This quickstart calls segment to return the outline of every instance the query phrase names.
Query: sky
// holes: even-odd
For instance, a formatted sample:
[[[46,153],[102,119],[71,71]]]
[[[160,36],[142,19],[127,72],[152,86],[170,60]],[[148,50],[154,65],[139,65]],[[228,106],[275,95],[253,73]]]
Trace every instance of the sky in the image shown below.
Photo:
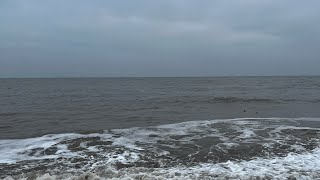
[[[224,76],[303,75],[320,75],[320,0],[303,1],[299,0],[152,0],[21,0],[0,0],[0,78],[15,77],[126,77],[167,76]]]

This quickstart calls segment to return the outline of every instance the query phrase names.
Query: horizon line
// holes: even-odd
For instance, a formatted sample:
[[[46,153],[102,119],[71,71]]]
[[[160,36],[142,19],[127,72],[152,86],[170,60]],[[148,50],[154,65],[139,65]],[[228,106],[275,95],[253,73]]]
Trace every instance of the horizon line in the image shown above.
[[[0,79],[79,79],[84,78],[82,79],[88,78],[86,79],[95,78],[215,78],[234,77],[313,77],[320,76],[320,75],[214,75],[210,76],[64,76],[66,77],[61,76],[60,78],[60,76],[54,77],[56,76],[44,77],[0,77]]]

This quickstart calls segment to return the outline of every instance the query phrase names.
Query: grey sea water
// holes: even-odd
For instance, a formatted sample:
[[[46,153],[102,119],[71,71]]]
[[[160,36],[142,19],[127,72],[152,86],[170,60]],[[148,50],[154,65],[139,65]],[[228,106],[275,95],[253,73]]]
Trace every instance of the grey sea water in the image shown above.
[[[139,126],[147,126],[174,123],[186,121],[226,118],[253,117],[320,117],[320,77],[219,77],[215,78],[87,78],[65,79],[0,79],[0,139],[33,137],[51,133],[76,132],[96,132],[101,130]]]
[[[41,178],[76,179],[85,176],[89,177],[122,179],[127,178],[139,179],[143,178],[148,179],[162,178],[167,179],[218,179],[227,178],[232,179],[269,178],[300,178],[309,179],[320,178],[320,87],[320,76],[297,76],[295,77],[215,77],[181,78],[79,78],[25,79],[0,79],[0,177],[17,179],[35,177]]]

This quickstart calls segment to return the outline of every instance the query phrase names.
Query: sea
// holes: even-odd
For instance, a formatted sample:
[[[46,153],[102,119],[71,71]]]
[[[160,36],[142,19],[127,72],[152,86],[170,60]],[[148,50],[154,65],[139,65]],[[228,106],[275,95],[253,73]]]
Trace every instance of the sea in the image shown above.
[[[42,180],[67,179],[71,180],[124,179],[174,179],[178,180],[197,179],[248,179],[252,180],[273,179],[320,179],[320,76],[305,76],[275,77],[204,77],[152,78],[76,78],[0,79],[0,179],[35,179]]]

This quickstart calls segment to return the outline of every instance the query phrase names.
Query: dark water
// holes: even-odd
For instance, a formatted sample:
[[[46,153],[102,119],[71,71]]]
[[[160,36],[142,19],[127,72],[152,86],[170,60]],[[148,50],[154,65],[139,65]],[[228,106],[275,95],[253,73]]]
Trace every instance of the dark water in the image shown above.
[[[66,79],[0,79],[0,179],[10,175],[15,179],[27,178],[32,179],[37,177],[58,179],[105,178],[123,179],[127,178],[138,179],[270,179],[315,179],[320,177],[320,77],[227,77],[205,78],[88,78]]]
[[[0,79],[0,139],[33,137],[51,133],[74,132],[87,132],[118,128],[126,128],[136,126],[146,126],[173,123],[194,120],[201,120],[223,118],[256,117],[320,117],[320,77],[221,77],[217,78],[100,78],[78,79]]]

